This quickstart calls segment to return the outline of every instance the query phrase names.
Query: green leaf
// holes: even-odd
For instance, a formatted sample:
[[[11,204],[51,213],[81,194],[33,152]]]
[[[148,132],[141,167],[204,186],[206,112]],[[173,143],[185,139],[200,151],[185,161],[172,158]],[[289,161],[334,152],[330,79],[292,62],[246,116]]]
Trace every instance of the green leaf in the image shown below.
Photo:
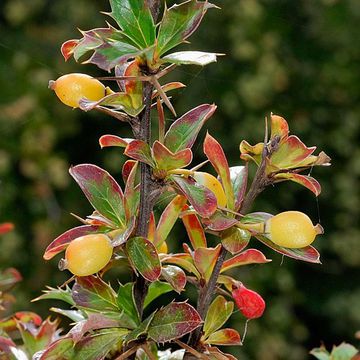
[[[117,295],[117,303],[120,309],[121,309],[131,318],[132,318],[138,325],[140,321],[138,312],[135,304],[133,292],[133,283],[128,283],[124,285],[120,285]]]
[[[52,307],[50,309],[53,313],[59,314],[68,318],[74,322],[78,322],[83,320],[86,318],[84,312],[80,310],[68,310]]]
[[[176,52],[168,55],[162,58],[162,61],[165,62],[172,63],[180,65],[182,64],[187,65],[195,65],[204,66],[208,64],[216,61],[217,53],[212,53],[197,51],[182,51],[180,52]]]
[[[166,9],[160,25],[157,41],[157,51],[160,56],[169,50],[181,43],[191,35],[198,27],[207,10],[213,6],[206,1],[202,2],[194,0],[190,0],[180,4],[176,4],[170,8]]]
[[[170,127],[165,136],[164,143],[169,150],[173,152],[177,152],[184,149],[192,147],[196,139],[198,134],[202,127],[205,123],[212,115],[216,111],[216,106],[208,104],[203,104],[191,110],[175,121]]]
[[[317,358],[319,360],[331,360],[329,352],[328,352],[324,346],[319,347],[321,348],[315,348],[310,351],[310,354]]]
[[[221,211],[217,210],[212,216],[207,219],[202,219],[203,224],[210,230],[217,231],[222,231],[230,228],[237,224],[238,224],[238,220],[234,218],[231,214],[225,213]]]
[[[242,344],[241,339],[239,334],[236,330],[227,328],[228,329],[222,329],[211,334],[207,340],[205,342],[206,344],[210,344],[224,346],[229,346],[240,345]]]
[[[230,172],[230,177],[234,193],[235,201],[235,211],[239,210],[244,198],[246,191],[247,187],[248,171],[248,167],[246,163],[246,166],[237,166],[231,167],[229,168]]]
[[[2,271],[0,271],[0,292],[4,292],[10,290],[14,285],[22,280],[22,277],[20,273],[14,268],[9,268]]]
[[[232,301],[227,301],[223,296],[219,295],[213,301],[209,307],[206,316],[203,331],[204,329],[204,338],[207,338],[211,334],[217,330],[222,327],[229,318],[233,312],[234,304]]]
[[[116,298],[116,294],[109,284],[105,283],[102,279],[96,276],[90,275],[92,276],[77,277],[74,285],[72,289],[72,296],[74,301],[78,307],[82,307],[97,311],[119,311]]]
[[[173,290],[173,288],[167,283],[159,281],[152,282],[149,286],[148,292],[145,298],[144,304],[144,308],[146,308],[152,301],[156,299],[160,296]]]
[[[234,193],[230,176],[230,172],[227,160],[223,150],[220,144],[211,136],[207,133],[204,143],[204,152],[216,171],[220,177],[226,195],[227,201],[227,207],[232,210],[236,209],[235,208]]]
[[[154,245],[148,240],[142,237],[135,237],[129,239],[126,243],[126,249],[128,256],[129,261],[133,264],[134,268],[146,279],[152,282],[158,279],[161,273],[161,266],[159,258]]]
[[[47,290],[44,290],[42,295],[32,300],[33,301],[43,300],[47,299],[56,300],[60,300],[66,302],[72,306],[76,305],[72,297],[72,293],[70,288],[66,285],[65,289],[58,287],[59,288],[54,288],[47,286]]]
[[[241,229],[234,227],[233,227],[226,230],[221,233],[221,242],[225,249],[231,253],[233,255],[238,253],[244,249],[248,244],[250,240],[251,236],[250,232],[247,230]]]
[[[41,356],[41,360],[75,360],[75,352],[74,347],[73,349],[74,344],[72,339],[68,337],[64,337],[57,340],[52,343],[44,352]]]
[[[358,351],[355,347],[351,345],[346,343],[342,343],[342,344],[333,347],[331,354],[331,360],[349,360],[353,358],[358,352]]]
[[[70,168],[69,172],[78,184],[94,208],[96,210],[103,216],[110,220],[119,227],[125,227],[125,214],[123,200],[123,193],[121,188],[112,176],[106,171],[95,165],[89,164],[82,164]]]
[[[250,264],[260,264],[265,263],[273,261],[271,260],[266,258],[265,255],[258,250],[254,249],[249,249],[225,261],[221,269],[221,273],[238,266],[242,266]]]
[[[138,173],[138,167],[136,163],[131,170],[126,182],[124,194],[124,200],[126,216],[128,223],[134,217],[136,217],[138,210],[140,199],[140,193],[138,190],[138,186],[136,182],[136,178]]]
[[[180,303],[173,302],[156,312],[154,317],[150,324],[148,331],[149,337],[153,339],[156,342],[167,342],[179,338],[192,331],[201,325],[202,321],[200,316],[196,310],[186,302]]]
[[[171,286],[176,292],[180,293],[184,290],[187,280],[186,275],[182,269],[176,266],[170,265],[166,266],[162,266],[162,276]]]
[[[203,228],[196,214],[187,214],[181,217],[181,218],[186,229],[189,238],[192,245],[195,250],[199,247],[207,247],[207,243],[205,233]],[[189,208],[186,204],[183,209],[183,211],[185,211]]]
[[[214,248],[202,248],[200,247],[195,250],[193,256],[195,265],[198,270],[207,283],[211,276],[217,260],[219,256],[221,249],[221,244],[219,244]]]
[[[193,259],[192,258],[189,254],[183,253],[177,253],[179,254],[174,254],[166,255],[163,259],[162,257],[162,262],[165,263],[177,265],[179,266],[190,273],[193,273],[198,279],[201,277],[200,274],[194,265]]]
[[[213,192],[207,188],[199,184],[195,181],[193,179],[174,175],[169,178],[174,181],[174,184],[182,194],[186,197],[197,213],[201,216],[206,218],[211,216],[215,212],[217,208],[217,200]]]
[[[159,247],[167,238],[170,232],[178,219],[179,215],[187,201],[186,197],[177,194],[167,206],[164,210],[161,215],[156,229],[154,243],[156,247]]]
[[[156,168],[160,170],[168,171],[171,170],[185,167],[191,163],[193,155],[191,149],[187,148],[179,151],[175,153],[171,152],[167,147],[156,140],[153,145],[152,150],[154,159],[157,165]]]
[[[147,48],[155,43],[155,25],[146,0],[110,0],[111,9],[112,9],[111,15],[118,24],[124,33],[141,49]]]
[[[124,154],[135,160],[146,163],[147,164],[152,167],[155,167],[155,164],[152,158],[151,150],[149,145],[144,141],[140,140],[134,140],[128,144],[124,152]]]

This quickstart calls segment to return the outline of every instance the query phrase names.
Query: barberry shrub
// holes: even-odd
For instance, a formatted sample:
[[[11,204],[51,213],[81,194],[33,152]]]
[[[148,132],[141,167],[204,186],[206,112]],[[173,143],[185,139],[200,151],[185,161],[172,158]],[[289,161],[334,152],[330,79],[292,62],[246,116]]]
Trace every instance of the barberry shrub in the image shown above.
[[[44,259],[48,260],[65,251],[64,259],[59,262],[60,269],[71,272],[68,282],[57,288],[48,288],[38,299],[60,299],[69,304],[71,309],[52,309],[58,313],[68,317],[73,321],[71,329],[61,334],[51,322],[51,336],[31,351],[24,347],[20,355],[39,360],[60,359],[180,359],[184,358],[235,359],[218,347],[242,344],[241,329],[223,327],[234,312],[239,310],[248,321],[260,317],[265,309],[265,301],[256,291],[249,289],[238,279],[228,274],[230,269],[251,264],[267,264],[270,260],[260,251],[248,246],[259,241],[278,253],[291,258],[312,263],[320,263],[319,254],[311,244],[322,229],[320,225],[315,225],[303,214],[296,212],[295,220],[286,212],[275,216],[261,211],[251,212],[253,202],[267,187],[288,180],[306,187],[317,197],[321,191],[320,184],[312,177],[302,173],[315,166],[329,165],[330,159],[324,152],[314,155],[316,147],[307,147],[296,135],[290,135],[287,121],[281,116],[271,114],[266,122],[264,140],[255,145],[240,141],[240,163],[230,166],[220,143],[208,132],[203,141],[204,163],[192,164],[193,156],[192,150],[200,131],[216,110],[215,104],[200,104],[179,117],[167,94],[185,86],[179,82],[164,82],[163,78],[179,66],[190,65],[204,66],[216,61],[218,54],[198,51],[172,51],[175,47],[186,42],[199,26],[207,11],[217,8],[207,1],[189,0],[163,9],[159,0],[110,0],[112,25],[81,32],[81,38],[66,41],[60,48],[65,60],[72,59],[94,65],[112,74],[96,79],[84,74],[68,74],[49,84],[65,105],[85,111],[98,111],[123,123],[119,128],[130,125],[133,135],[132,139],[106,133],[99,138],[100,148],[117,147],[127,159],[122,168],[122,185],[103,168],[89,163],[72,166],[69,171],[94,209],[93,213],[84,218],[78,217],[82,224],[58,236],[45,250]],[[177,221],[182,222],[186,233],[181,253],[170,253],[169,235]],[[106,281],[107,272],[116,267],[129,268],[128,281],[113,286]],[[159,216],[154,216],[154,206],[165,191],[170,201]],[[189,286],[195,286],[198,292],[196,305],[184,300]],[[168,292],[168,303],[161,307],[154,306],[154,301]],[[165,115],[168,110],[175,118],[170,127],[166,126]],[[13,344],[1,350],[17,359]],[[214,168],[211,174],[200,170],[206,161]],[[209,247],[207,234],[217,239],[215,245]],[[249,179],[249,166],[256,166],[255,176]],[[43,333],[39,323],[34,325],[33,334]],[[157,134],[151,137],[152,120],[156,122]],[[113,85],[106,87],[100,81],[109,81]],[[3,339],[11,339],[5,329]],[[281,231],[284,226],[292,231]],[[308,226],[303,226],[304,217]]]

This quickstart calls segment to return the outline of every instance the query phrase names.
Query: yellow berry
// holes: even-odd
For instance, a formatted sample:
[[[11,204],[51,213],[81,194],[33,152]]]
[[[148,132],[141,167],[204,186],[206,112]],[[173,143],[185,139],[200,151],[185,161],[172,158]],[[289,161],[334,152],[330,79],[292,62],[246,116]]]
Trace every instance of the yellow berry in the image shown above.
[[[96,273],[106,266],[112,257],[113,249],[110,238],[104,234],[90,234],[74,239],[76,240],[71,241],[65,252],[65,258],[66,268],[76,276],[87,276]]]
[[[83,98],[93,101],[98,101],[106,95],[106,89],[104,85],[99,81],[95,79],[88,75],[79,73],[70,73],[62,76],[55,81],[49,81],[49,87],[54,90],[59,99],[66,105],[75,108],[79,108],[79,101]]]
[[[304,213],[297,211],[287,211],[276,215],[277,216],[272,217],[267,221],[265,230],[272,242],[280,246],[290,248],[302,248],[311,244],[315,239],[316,235],[322,233],[322,229],[320,225],[314,226],[310,218]]]
[[[205,172],[194,172],[193,177],[196,181],[196,182],[212,191],[216,197],[218,205],[218,206],[225,207],[227,203],[227,201],[225,193],[221,184],[214,176]]]

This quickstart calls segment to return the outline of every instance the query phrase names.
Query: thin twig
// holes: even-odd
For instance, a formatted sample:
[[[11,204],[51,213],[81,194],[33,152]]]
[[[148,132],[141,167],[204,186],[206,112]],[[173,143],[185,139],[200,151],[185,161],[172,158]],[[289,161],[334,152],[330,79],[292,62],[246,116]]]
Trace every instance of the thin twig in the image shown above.
[[[207,355],[203,354],[200,353],[193,348],[179,340],[178,341],[177,339],[173,341],[188,352],[195,356],[196,358],[201,359],[210,359]]]
[[[144,350],[146,354],[149,358],[151,360],[157,360],[157,357],[153,356],[155,355],[153,354],[148,346],[147,342],[146,344],[142,345],[142,349]]]
[[[126,351],[122,354],[113,360],[123,360],[127,359],[138,350],[139,346],[135,346]]]

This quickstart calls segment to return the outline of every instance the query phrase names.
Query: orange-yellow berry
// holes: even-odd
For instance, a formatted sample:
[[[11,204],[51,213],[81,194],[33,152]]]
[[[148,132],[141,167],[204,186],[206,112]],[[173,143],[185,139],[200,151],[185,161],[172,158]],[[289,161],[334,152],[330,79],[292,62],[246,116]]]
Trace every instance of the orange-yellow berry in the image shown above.
[[[106,95],[106,89],[104,85],[99,81],[95,79],[88,75],[79,73],[70,73],[62,76],[55,81],[49,81],[49,87],[54,90],[59,99],[66,105],[75,108],[79,108],[79,101],[83,98],[93,101],[98,101]]]
[[[194,172],[193,177],[196,181],[196,182],[212,191],[214,194],[217,200],[218,206],[225,207],[227,203],[227,201],[225,193],[221,184],[217,178],[210,174],[205,172]]]
[[[90,234],[88,235],[82,236],[71,241],[65,252],[65,260],[66,268],[76,276],[87,276],[96,273],[105,267],[109,262],[113,253],[113,249],[110,238],[104,234]]]
[[[302,248],[311,244],[315,239],[316,235],[322,233],[322,229],[320,225],[314,226],[310,218],[304,213],[297,211],[287,211],[278,214],[272,217],[266,222],[265,231],[268,235],[271,241],[280,246],[290,248]]]

